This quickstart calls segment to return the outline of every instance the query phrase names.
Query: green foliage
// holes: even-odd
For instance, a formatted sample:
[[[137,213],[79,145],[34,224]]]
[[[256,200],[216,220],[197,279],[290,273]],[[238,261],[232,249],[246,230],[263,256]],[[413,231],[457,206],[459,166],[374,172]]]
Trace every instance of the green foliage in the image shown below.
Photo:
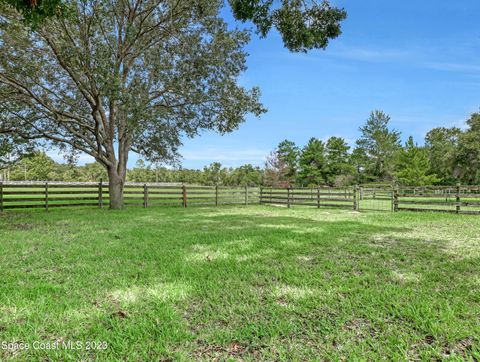
[[[412,137],[410,136],[404,147],[398,151],[396,165],[396,169],[395,176],[401,185],[417,186],[432,185],[438,182],[439,178],[435,175],[428,174],[431,168],[428,156],[428,150],[424,147],[418,147],[414,142]]]
[[[250,186],[257,186],[262,184],[263,175],[263,171],[259,167],[255,167],[250,164],[245,165],[241,166],[230,171],[230,173],[227,179],[227,185]]]
[[[29,142],[20,138],[13,138],[8,136],[6,137],[0,134],[0,169],[6,168],[13,164],[17,161],[24,155],[28,154],[33,151],[33,145]]]
[[[213,130],[222,134],[233,131],[251,114],[259,116],[266,111],[259,100],[261,91],[257,88],[247,89],[238,83],[238,77],[246,68],[246,53],[244,49],[249,40],[250,30],[230,30],[221,15],[223,1],[189,0],[174,2],[150,0],[122,1],[0,0],[1,23],[0,30],[0,113],[7,115],[0,125],[13,135],[41,147],[53,145],[65,153],[85,153],[93,157],[108,170],[110,189],[110,208],[123,207],[123,184],[126,179],[129,152],[134,151],[153,163],[175,162],[183,139],[197,136],[202,130]],[[340,23],[347,16],[344,10],[333,7],[325,0],[318,4],[294,0],[283,0],[279,8],[270,0],[230,0],[234,16],[241,21],[252,21],[264,37],[273,26],[279,31],[286,47],[293,51],[304,51],[315,48],[325,49],[329,40],[340,35]]]
[[[360,128],[361,136],[356,142],[356,147],[360,149],[356,154],[365,156],[364,160],[366,163],[362,171],[371,176],[374,181],[385,181],[392,180],[394,168],[394,158],[396,153],[400,147],[400,132],[388,128],[390,117],[382,111],[377,110],[372,113],[364,126]]]
[[[23,16],[26,23],[34,27],[34,28],[39,25],[48,18],[51,17],[64,14],[66,10],[66,6],[63,0],[1,0],[0,1],[8,4],[12,6],[20,12]]]
[[[417,146],[410,137],[404,147],[397,144],[398,132],[388,130],[384,116],[380,127],[368,127],[366,134],[375,135],[363,143],[369,147],[359,147],[360,139],[357,143],[357,147],[350,153],[348,143],[341,137],[330,137],[325,144],[316,138],[311,138],[301,151],[292,141],[283,140],[267,158],[264,169],[247,164],[236,168],[226,168],[216,161],[201,170],[190,169],[158,167],[141,160],[127,173],[127,180],[137,182],[165,182],[195,184],[237,186],[255,186],[259,185],[276,186],[328,184],[334,186],[341,186],[394,181],[406,185],[451,184],[458,182],[465,184],[480,184],[480,114],[475,112],[467,122],[467,129],[463,132],[457,128],[436,128],[427,133],[425,147]],[[4,137],[4,144],[0,143],[0,162],[5,168],[3,179],[20,180],[97,181],[101,178],[107,179],[106,171],[100,164],[94,163],[79,167],[72,164],[61,164],[46,160],[46,154],[37,153],[16,163],[14,158],[30,150],[33,145],[13,142]],[[390,172],[387,179],[380,179],[376,173],[374,152],[370,151],[380,149],[384,139],[394,140],[387,152],[379,153],[385,161],[384,168]],[[43,165],[38,168],[29,166],[33,164]],[[17,147],[16,152],[12,152],[12,146]]]
[[[179,183],[209,185],[242,186],[257,186],[263,183],[263,170],[249,164],[234,168],[225,168],[219,163],[213,163],[202,170],[188,169],[177,169],[161,167],[156,167],[139,158],[133,168],[127,171],[127,182],[148,182]],[[9,175],[8,180],[13,181],[33,180],[46,181],[91,182],[107,181],[108,176],[104,167],[96,162],[78,166],[73,164],[57,163],[46,154],[37,151],[20,159],[8,168]]]
[[[320,140],[312,137],[302,151],[299,160],[299,173],[298,175],[299,183],[304,186],[325,184],[327,171],[327,164],[325,156],[325,144]]]
[[[155,174],[152,172],[150,164],[149,166],[146,165],[144,160],[140,159],[136,162],[136,163],[135,167],[131,170],[128,171],[127,175],[127,179],[128,181],[137,182],[152,182],[156,180],[154,180]]]
[[[284,140],[278,144],[276,151],[278,159],[285,165],[284,180],[281,180],[290,183],[294,183],[296,179],[297,175],[298,167],[298,163],[300,152],[299,148],[296,146],[294,142],[288,140]]]
[[[345,10],[332,6],[329,1],[324,0],[319,3],[308,3],[298,0],[282,0],[278,7],[272,0],[229,0],[234,17],[243,22],[250,21],[254,24],[259,35],[265,37],[273,27],[281,34],[285,47],[292,51],[306,51],[312,49],[324,49],[328,46],[329,40],[337,38],[341,33],[341,23],[347,15]],[[20,12],[24,18],[25,22],[34,28],[40,25],[48,18],[56,16],[66,16],[69,1],[63,0],[0,0],[0,1],[12,6]]]
[[[369,159],[364,149],[356,147],[353,150],[350,156],[351,165],[353,170],[353,176],[356,184],[362,184],[372,182],[374,177],[367,172],[367,166],[369,162]]]
[[[10,124],[6,115],[0,112],[0,169],[5,168],[13,164],[17,161],[23,156],[33,152],[34,150],[34,142],[31,142],[31,140],[25,139],[15,134],[10,134]]]
[[[38,147],[54,146],[64,153],[82,152],[91,156],[107,169],[110,182],[110,207],[122,208],[122,185],[126,178],[129,151],[135,151],[148,161],[159,163],[175,162],[179,158],[178,149],[184,139],[194,137],[204,130],[216,131],[222,134],[233,131],[251,114],[259,116],[266,111],[259,101],[260,93],[258,88],[246,89],[237,82],[245,67],[247,53],[243,50],[249,39],[249,30],[230,30],[221,16],[222,1],[184,0],[178,2],[136,1],[134,8],[131,1],[69,1],[69,17],[52,17],[33,28],[25,25],[17,11],[7,4],[0,2],[2,17],[0,24],[0,99],[1,129],[6,129],[10,134],[36,142]]]
[[[54,161],[43,152],[36,152],[23,158],[11,169],[10,174],[11,180],[47,181],[58,180],[57,165]]]
[[[459,142],[457,156],[457,162],[459,166],[459,178],[463,183],[472,184],[476,184],[480,183],[480,113],[473,113],[467,122],[468,129],[459,136]]]
[[[449,128],[439,127],[431,130],[426,134],[425,142],[429,157],[430,165],[430,173],[435,174],[440,178],[440,182],[444,184],[454,184],[459,181],[458,178],[459,171],[457,159],[458,159],[458,150],[459,138],[462,132],[458,127]]]
[[[103,180],[104,182],[108,180],[108,176],[106,171],[104,167],[95,161],[94,163],[90,163],[86,164],[82,167],[78,167],[83,179],[88,182],[98,182],[99,180]]]
[[[336,137],[330,137],[326,143],[326,154],[327,172],[326,181],[329,185],[336,186],[342,186],[351,183],[354,168],[351,163],[350,156],[348,152],[350,148],[344,138]]]
[[[314,48],[323,49],[327,47],[329,40],[338,37],[341,33],[340,23],[346,18],[346,14],[345,10],[331,6],[329,1],[324,0],[319,3],[313,2],[308,3],[300,0],[282,0],[278,7],[272,0],[229,0],[235,18],[242,21],[251,21],[256,27],[257,33],[264,38],[273,26],[281,34],[285,47],[292,51],[296,52],[309,50]]]
[[[223,180],[225,180],[226,176],[226,170],[222,168],[222,165],[218,162],[214,162],[208,166],[204,167],[203,171],[204,177],[204,184],[213,186],[214,185],[221,185]]]

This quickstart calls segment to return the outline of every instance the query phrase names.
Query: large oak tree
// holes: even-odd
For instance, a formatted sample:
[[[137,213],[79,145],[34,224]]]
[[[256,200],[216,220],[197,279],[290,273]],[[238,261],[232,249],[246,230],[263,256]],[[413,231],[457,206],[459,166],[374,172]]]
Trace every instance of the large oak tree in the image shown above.
[[[88,153],[107,169],[109,178],[110,208],[123,207],[123,189],[129,152],[133,150],[152,162],[165,162],[176,158],[182,137],[192,137],[207,129],[225,133],[234,130],[249,113],[257,116],[265,111],[259,101],[258,88],[246,89],[238,84],[238,77],[245,69],[246,52],[242,49],[249,40],[249,30],[230,30],[219,14],[224,4],[220,1],[193,0],[81,0],[62,2],[65,11],[43,17],[31,27],[25,14],[35,14],[39,1],[25,11],[10,5],[22,0],[0,0],[0,134],[18,138],[44,146],[52,145],[64,151]],[[260,35],[265,36],[272,27],[278,28],[289,50],[296,51],[327,47],[328,39],[338,36],[345,11],[331,7],[326,1],[319,4],[286,0],[277,6],[270,1],[231,0],[234,16],[241,21],[251,20]]]

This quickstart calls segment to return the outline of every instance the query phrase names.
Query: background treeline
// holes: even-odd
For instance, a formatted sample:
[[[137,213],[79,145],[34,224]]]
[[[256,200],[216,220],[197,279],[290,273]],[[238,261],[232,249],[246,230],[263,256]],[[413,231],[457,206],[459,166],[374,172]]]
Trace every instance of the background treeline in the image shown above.
[[[142,160],[138,160],[134,168],[127,171],[127,182],[156,182],[213,185],[232,185],[253,186],[262,184],[263,176],[263,170],[248,164],[237,168],[224,168],[220,163],[216,162],[200,170],[196,169],[173,169],[162,167],[153,167]],[[83,166],[79,166],[72,164],[57,163],[43,152],[34,152],[18,161],[9,167],[0,172],[0,180],[20,181],[29,180],[81,182],[98,182],[101,178],[107,183],[108,177],[105,168],[97,163],[90,163]]]
[[[299,186],[320,185],[342,186],[356,184],[396,182],[405,185],[454,184],[458,182],[465,184],[480,184],[480,113],[475,113],[468,119],[464,131],[457,127],[447,128],[434,128],[427,133],[424,146],[418,146],[410,136],[406,143],[402,145],[400,132],[389,127],[390,117],[381,111],[374,111],[360,130],[361,134],[352,150],[346,140],[340,137],[331,137],[325,141],[312,137],[305,146],[299,147],[292,141],[284,140],[268,156],[263,169],[249,164],[235,168],[225,168],[217,161],[202,169],[175,169],[151,166],[140,160],[127,174],[127,181],[140,182],[160,182],[214,185],[239,185],[243,186],[266,185],[295,185]],[[0,173],[0,179],[10,180],[84,181],[108,180],[105,169],[96,162],[82,166],[56,163],[43,152],[34,152],[11,165]]]
[[[437,184],[450,185],[459,182],[465,184],[480,184],[480,113],[472,114],[466,123],[466,129],[462,130],[456,127],[448,128],[434,128],[427,133],[424,146],[420,146],[414,142],[413,138],[409,137],[405,144],[401,144],[401,133],[389,127],[390,117],[382,111],[373,111],[364,126],[360,127],[360,138],[356,140],[353,150],[344,139],[339,137],[331,137],[325,142],[316,138],[311,138],[306,145],[301,148],[291,141],[286,140],[280,143],[267,159],[264,174],[264,184],[303,185],[324,185],[341,186],[353,184],[380,183],[396,183],[404,185],[430,185]]]

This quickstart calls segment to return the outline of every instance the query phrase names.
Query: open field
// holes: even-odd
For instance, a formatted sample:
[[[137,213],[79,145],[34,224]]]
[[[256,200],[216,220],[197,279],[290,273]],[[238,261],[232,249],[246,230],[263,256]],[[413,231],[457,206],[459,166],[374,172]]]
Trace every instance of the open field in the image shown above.
[[[245,360],[249,361],[368,360],[480,360],[480,220],[478,216],[423,213],[357,213],[353,211],[260,206],[236,207],[159,208],[130,208],[119,212],[93,208],[55,209],[49,211],[7,212],[0,219],[0,342],[106,341],[109,347],[104,350],[69,349],[16,351],[0,349],[0,360],[171,360]]]

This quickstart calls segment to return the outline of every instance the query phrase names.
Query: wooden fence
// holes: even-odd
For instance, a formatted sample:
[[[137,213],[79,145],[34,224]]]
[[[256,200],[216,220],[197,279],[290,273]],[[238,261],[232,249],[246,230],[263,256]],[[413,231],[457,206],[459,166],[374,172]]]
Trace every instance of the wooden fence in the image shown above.
[[[0,183],[0,211],[11,209],[42,208],[46,210],[56,207],[96,206],[100,208],[108,204],[109,198],[108,184],[102,183],[68,183],[48,182],[40,183],[36,182],[28,183]],[[146,207],[157,205],[187,207],[191,205],[227,205],[259,203],[259,188],[243,187],[197,186],[179,186],[136,183],[138,184],[126,184],[124,190],[124,205],[130,205]]]
[[[480,186],[473,186],[458,185],[454,186],[435,186],[409,187],[403,186],[394,188],[394,203],[393,205],[394,211],[424,211],[450,213],[465,214],[480,214]]]
[[[358,193],[356,188],[329,188],[325,187],[311,188],[292,187],[286,188],[277,188],[270,187],[266,188],[261,188],[260,195],[260,204],[274,204],[287,206],[288,208],[294,205],[300,205],[318,207],[341,208],[357,210],[358,209],[357,198]]]
[[[480,186],[428,186],[423,187],[403,186],[359,186],[340,188],[319,187],[315,188],[244,187],[203,186],[129,183],[125,185],[124,196],[125,205],[146,207],[158,205],[184,207],[191,205],[236,205],[263,204],[282,205],[288,207],[298,205],[315,207],[340,208],[361,211],[367,210],[384,211],[423,211],[465,214],[480,214]],[[46,210],[57,207],[95,206],[100,208],[108,204],[109,198],[108,185],[101,182],[93,183],[32,182],[28,183],[10,182],[0,182],[0,212],[9,209],[42,208]]]

